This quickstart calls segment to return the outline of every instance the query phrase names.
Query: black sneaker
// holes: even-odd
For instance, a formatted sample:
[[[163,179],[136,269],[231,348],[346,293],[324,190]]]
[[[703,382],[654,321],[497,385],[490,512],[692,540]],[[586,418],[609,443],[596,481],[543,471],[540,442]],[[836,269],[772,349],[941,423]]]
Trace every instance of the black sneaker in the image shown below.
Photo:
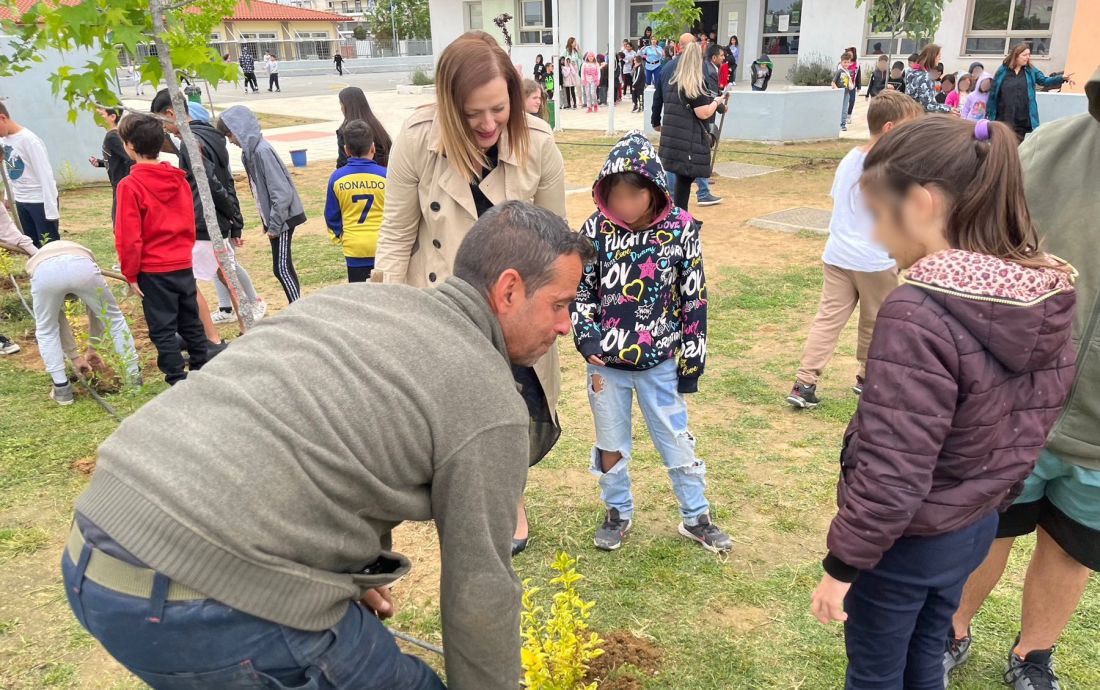
[[[956,639],[953,630],[950,630],[946,644],[946,648],[943,660],[944,674],[944,687],[947,688],[949,675],[952,671],[967,662],[970,656],[970,649],[972,640],[970,632],[962,639]]]
[[[605,520],[594,536],[594,545],[599,549],[607,551],[613,551],[620,548],[623,540],[632,528],[632,519],[621,519],[618,509],[609,509]]]
[[[791,406],[800,409],[811,409],[816,407],[820,404],[820,400],[816,397],[816,384],[812,385],[805,385],[796,382],[791,392],[786,399]]]
[[[18,353],[21,349],[19,345],[15,343],[5,336],[0,335],[0,354],[6,355]]]
[[[1016,690],[1061,690],[1062,686],[1053,669],[1052,658],[1054,648],[1044,650],[1038,650],[1028,653],[1025,658],[1021,658],[1012,651],[1009,655],[1007,668],[1004,674],[1004,684]]]
[[[689,526],[683,523],[679,524],[679,533],[685,537],[695,541],[709,551],[716,553],[731,551],[734,545],[731,539],[710,521],[709,515],[701,516],[697,525]]]
[[[857,376],[855,385],[853,385],[852,390],[857,396],[861,396],[864,388],[865,383],[865,379],[863,377]]]

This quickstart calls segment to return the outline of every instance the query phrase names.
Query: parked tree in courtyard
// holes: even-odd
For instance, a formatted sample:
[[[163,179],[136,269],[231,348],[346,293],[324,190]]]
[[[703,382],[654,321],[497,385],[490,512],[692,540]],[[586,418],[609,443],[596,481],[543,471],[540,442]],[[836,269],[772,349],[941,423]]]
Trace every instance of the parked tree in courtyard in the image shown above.
[[[892,41],[901,36],[914,40],[919,47],[921,40],[931,40],[941,23],[945,0],[871,0],[868,9],[868,21],[874,31],[888,31]],[[860,7],[866,0],[856,0],[856,7]]]
[[[393,40],[395,30],[398,39],[426,39],[431,37],[428,0],[375,0],[366,15],[373,34],[378,39]]]
[[[663,8],[649,15],[649,21],[653,29],[655,37],[662,39],[671,39],[692,28],[702,18],[702,11],[696,4],[694,0],[669,0]]]

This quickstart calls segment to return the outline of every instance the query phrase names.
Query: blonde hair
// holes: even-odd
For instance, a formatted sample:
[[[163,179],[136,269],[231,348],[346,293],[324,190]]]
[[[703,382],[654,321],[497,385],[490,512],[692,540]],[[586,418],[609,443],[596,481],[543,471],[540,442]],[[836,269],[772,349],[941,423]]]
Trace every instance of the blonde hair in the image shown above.
[[[684,48],[682,53],[679,57],[677,68],[669,83],[678,86],[680,92],[690,99],[697,98],[705,93],[703,78],[702,52],[698,43],[693,42]]]
[[[444,154],[467,181],[472,182],[478,178],[488,163],[485,153],[477,146],[476,139],[463,112],[466,100],[472,91],[497,78],[502,78],[506,82],[509,99],[509,118],[506,126],[509,144],[521,164],[525,164],[529,150],[529,134],[524,105],[521,79],[506,53],[490,35],[482,31],[470,31],[455,39],[441,54],[436,68],[437,90],[437,107],[436,116],[441,132],[440,153]]]

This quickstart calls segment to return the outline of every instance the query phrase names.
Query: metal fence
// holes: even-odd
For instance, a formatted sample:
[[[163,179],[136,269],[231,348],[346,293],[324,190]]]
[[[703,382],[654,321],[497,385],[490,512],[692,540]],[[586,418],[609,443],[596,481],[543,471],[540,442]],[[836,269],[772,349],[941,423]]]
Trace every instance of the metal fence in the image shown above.
[[[330,61],[337,52],[346,59],[421,56],[432,55],[432,43],[430,39],[415,39],[394,41],[383,39],[356,40],[352,38],[342,39],[300,38],[296,39],[253,39],[211,42],[210,46],[234,63],[239,59],[243,48],[248,47],[254,59],[260,62],[265,54],[270,52],[279,60],[313,60]],[[154,45],[138,45],[138,58],[143,60],[147,56],[156,54]],[[123,66],[131,64],[132,60],[126,50],[120,50],[120,61]]]
[[[341,41],[339,49],[341,54],[346,58],[369,58],[423,56],[432,55],[432,43],[430,39],[415,39],[394,41],[386,39],[377,39],[357,40],[349,38]]]

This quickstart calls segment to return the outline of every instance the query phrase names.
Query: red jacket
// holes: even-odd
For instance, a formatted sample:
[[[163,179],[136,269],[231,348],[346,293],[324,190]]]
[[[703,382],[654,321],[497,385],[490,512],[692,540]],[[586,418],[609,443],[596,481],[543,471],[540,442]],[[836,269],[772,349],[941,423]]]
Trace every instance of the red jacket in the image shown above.
[[[117,189],[117,209],[114,230],[121,271],[129,282],[136,282],[139,273],[164,273],[190,268],[192,264],[192,252],[196,235],[194,209],[190,189],[183,171],[163,162],[158,164],[140,164],[133,166],[130,175],[121,181]]]
[[[825,568],[834,578],[852,582],[860,570],[872,569],[900,536],[932,536],[962,529],[1010,503],[1033,468],[1074,382],[1075,358],[1070,331],[1077,297],[1067,274],[1051,269],[1029,269],[986,255],[950,249],[920,260],[908,272],[906,282],[889,296],[879,311],[870,347],[864,393],[844,440],[838,496],[839,511],[829,530]]]

